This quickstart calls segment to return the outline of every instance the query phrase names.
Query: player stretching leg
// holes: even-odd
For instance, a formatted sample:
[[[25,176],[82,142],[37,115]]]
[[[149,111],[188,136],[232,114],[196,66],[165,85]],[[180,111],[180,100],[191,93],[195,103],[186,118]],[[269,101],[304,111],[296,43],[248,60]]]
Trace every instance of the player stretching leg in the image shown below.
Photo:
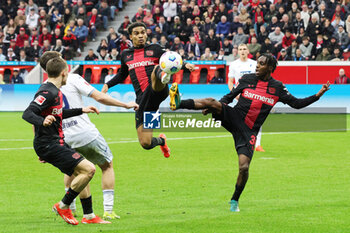
[[[124,50],[121,56],[121,67],[115,77],[103,86],[102,92],[106,93],[109,88],[121,83],[130,75],[131,80],[136,94],[136,101],[139,105],[139,109],[135,114],[137,133],[140,144],[146,151],[160,145],[163,154],[166,158],[170,156],[170,151],[166,143],[166,139],[164,134],[159,135],[159,137],[153,137],[153,129],[143,129],[143,113],[146,111],[156,111],[159,109],[159,105],[166,99],[169,93],[168,85],[167,84],[170,79],[170,75],[163,73],[158,66],[161,55],[165,52],[160,45],[154,44],[146,45],[147,37],[146,28],[145,24],[135,22],[128,27],[128,31],[133,44],[132,48]],[[193,64],[184,63],[183,68],[185,67],[191,71],[195,68]]]
[[[235,85],[238,85],[240,79],[244,74],[248,74],[256,72],[255,71],[257,62],[253,60],[248,58],[249,50],[246,44],[240,44],[238,47],[238,51],[239,59],[237,59],[230,64],[229,68],[228,79],[229,77],[228,83],[228,85],[230,92]],[[260,128],[258,135],[257,133],[257,138],[255,146],[255,150],[258,151],[265,152],[261,145],[261,137],[262,129]],[[236,98],[237,102],[239,98],[239,94]]]
[[[99,112],[95,107],[91,107],[62,110],[62,94],[59,88],[66,83],[68,72],[67,64],[62,58],[54,58],[47,63],[48,82],[41,85],[33,100],[23,114],[23,119],[34,125],[35,131],[34,148],[39,158],[53,165],[59,169],[64,173],[70,176],[74,174],[74,178],[69,189],[64,196],[62,200],[53,206],[53,210],[63,218],[68,223],[77,226],[78,222],[73,216],[69,206],[80,192],[87,197],[89,196],[87,192],[82,192],[94,175],[95,171],[95,166],[70,147],[64,141],[64,135],[62,129],[62,119],[79,115],[83,113]],[[91,198],[86,200],[84,207],[92,210]]]
[[[66,143],[78,152],[80,153],[87,159],[100,167],[102,171],[102,187],[103,193],[104,215],[104,219],[112,219],[121,218],[113,212],[114,200],[114,192],[115,178],[112,160],[113,156],[109,147],[105,140],[95,126],[90,120],[86,114],[63,120],[63,129]],[[80,76],[76,74],[68,74],[67,83],[60,88],[63,94],[64,109],[77,108],[83,106],[82,96],[88,96],[103,104],[113,106],[128,108],[138,108],[137,104],[133,102],[127,103],[123,103],[107,95],[96,90]],[[53,51],[49,51],[44,53],[40,60],[40,64],[45,72],[47,62],[51,59],[61,57],[60,53]],[[64,181],[66,189],[67,191],[74,176],[70,177],[65,174]],[[76,210],[75,199],[69,207],[74,214]]]
[[[174,96],[175,101],[171,101],[171,107],[173,110],[180,109],[203,109],[203,114],[211,113],[216,120],[221,120],[223,127],[233,135],[236,150],[239,157],[239,172],[234,192],[230,202],[231,206],[231,211],[239,212],[238,201],[248,179],[249,171],[249,166],[253,155],[256,136],[261,126],[264,122],[274,105],[279,101],[292,107],[298,109],[303,108],[317,101],[329,88],[329,82],[323,85],[318,93],[309,97],[299,99],[290,94],[281,81],[278,81],[271,77],[271,73],[275,70],[277,63],[276,59],[270,54],[264,54],[257,59],[256,73],[244,75],[241,79],[237,87],[232,89],[230,93],[225,95],[219,102],[212,98],[180,100],[176,82],[170,89],[170,96]],[[237,104],[233,107],[228,106],[239,93],[241,95]]]

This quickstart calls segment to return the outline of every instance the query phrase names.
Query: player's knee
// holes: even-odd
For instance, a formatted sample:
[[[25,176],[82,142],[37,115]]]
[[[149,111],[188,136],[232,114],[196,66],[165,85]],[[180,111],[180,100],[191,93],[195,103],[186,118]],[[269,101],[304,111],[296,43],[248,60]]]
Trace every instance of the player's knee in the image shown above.
[[[96,169],[94,165],[95,164],[89,163],[91,164],[87,165],[87,176],[91,179],[92,179],[96,171]]]
[[[249,168],[249,164],[243,164],[241,165],[240,165],[239,169],[239,173],[244,175],[247,174],[248,174]]]

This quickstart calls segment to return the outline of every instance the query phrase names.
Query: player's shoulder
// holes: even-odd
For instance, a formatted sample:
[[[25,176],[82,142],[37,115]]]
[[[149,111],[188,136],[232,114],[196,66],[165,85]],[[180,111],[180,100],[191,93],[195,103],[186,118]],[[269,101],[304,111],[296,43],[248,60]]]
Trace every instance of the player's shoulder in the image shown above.
[[[45,99],[49,99],[57,97],[59,93],[59,89],[53,84],[49,82],[45,82],[47,83],[43,83],[39,88],[36,94],[36,96],[40,95],[45,97]]]
[[[162,46],[158,44],[147,44],[146,46],[145,44],[145,49],[162,49]]]
[[[131,48],[124,49],[121,54],[121,57],[122,59],[126,56],[132,53],[133,53],[134,49],[133,47],[129,47]]]
[[[272,77],[271,78],[269,81],[271,86],[272,85],[282,87],[284,87],[284,85],[281,81],[277,80]]]

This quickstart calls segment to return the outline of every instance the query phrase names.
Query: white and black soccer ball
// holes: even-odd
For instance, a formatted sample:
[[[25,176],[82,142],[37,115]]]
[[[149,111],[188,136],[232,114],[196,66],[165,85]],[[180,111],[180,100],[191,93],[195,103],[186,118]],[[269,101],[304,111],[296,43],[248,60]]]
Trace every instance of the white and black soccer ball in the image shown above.
[[[170,51],[166,52],[161,56],[159,63],[161,69],[166,73],[170,74],[174,74],[178,72],[182,67],[183,63],[181,56],[176,52]]]

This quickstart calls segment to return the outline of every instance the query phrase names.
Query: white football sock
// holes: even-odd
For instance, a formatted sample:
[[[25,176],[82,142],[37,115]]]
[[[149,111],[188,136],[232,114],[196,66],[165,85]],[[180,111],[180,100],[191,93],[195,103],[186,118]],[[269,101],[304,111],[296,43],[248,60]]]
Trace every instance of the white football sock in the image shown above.
[[[114,190],[103,190],[103,199],[104,211],[110,213],[113,211],[114,201]]]
[[[89,213],[91,214],[84,214],[83,217],[89,220],[90,220],[96,217],[94,213]]]
[[[257,147],[261,145],[261,140],[262,128],[261,126],[257,135],[256,146]]]

